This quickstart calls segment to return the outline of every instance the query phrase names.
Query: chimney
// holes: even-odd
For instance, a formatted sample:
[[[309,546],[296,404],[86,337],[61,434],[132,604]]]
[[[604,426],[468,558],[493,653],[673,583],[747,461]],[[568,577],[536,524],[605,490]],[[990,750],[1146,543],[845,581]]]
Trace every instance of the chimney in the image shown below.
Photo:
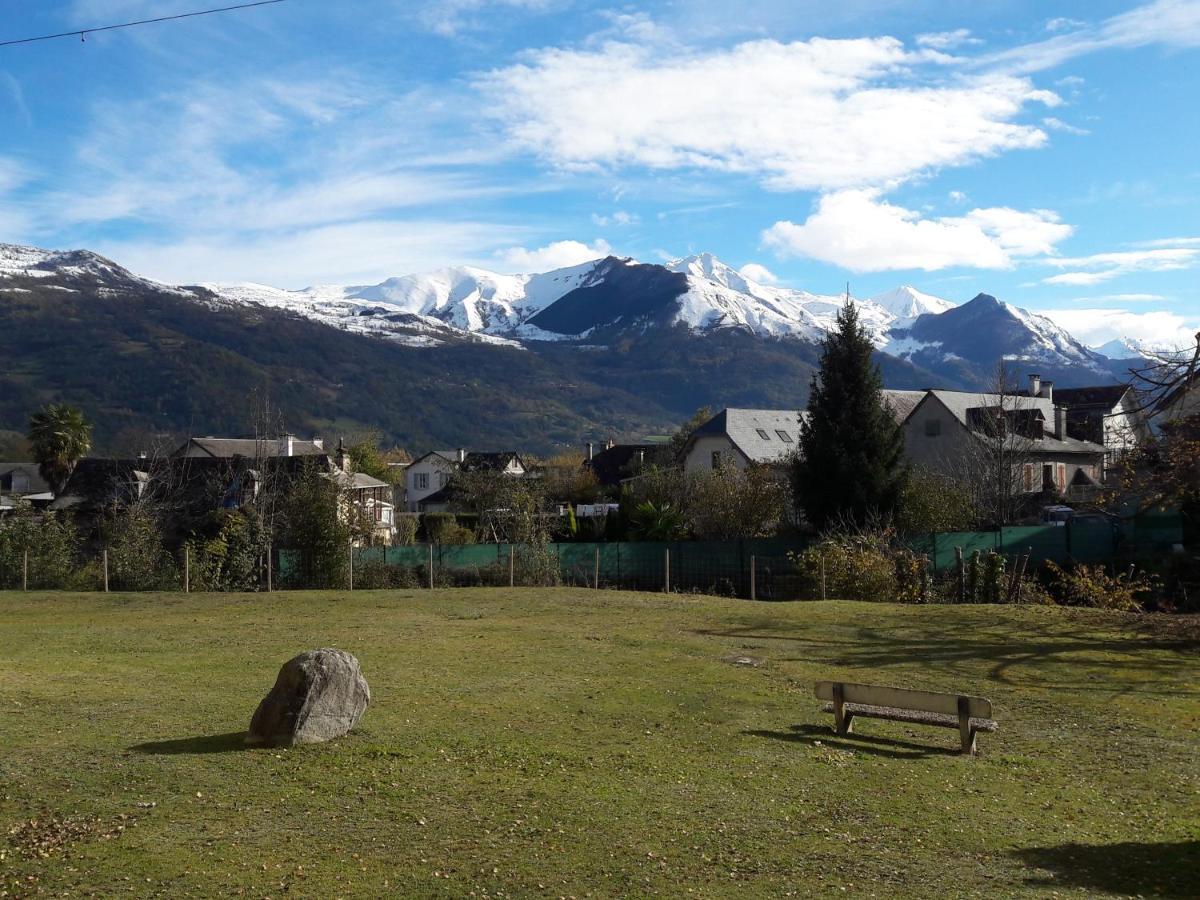
[[[284,453],[284,455],[291,458],[294,454],[294,436],[290,434],[285,434],[282,441]]]
[[[335,465],[343,472],[349,472],[350,462],[348,451],[344,443],[344,438],[340,437],[335,452]]]
[[[465,448],[457,448],[457,460],[461,465],[465,460],[466,452]]]
[[[1041,390],[1038,396],[1043,397],[1053,402],[1053,389],[1054,381],[1041,381]]]
[[[586,459],[591,462],[594,458],[594,442],[587,442],[585,446],[586,454]]]
[[[1060,440],[1064,439],[1066,435],[1066,427],[1067,409],[1064,407],[1054,407],[1054,436]]]
[[[644,466],[645,460],[645,453],[644,449],[639,448],[637,451],[637,456],[639,468],[640,467]]]
[[[616,445],[614,440],[611,436],[606,442],[605,449],[611,449]]]
[[[324,442],[322,438],[314,437],[313,436],[312,443],[318,450],[324,450]]]
[[[1029,376],[1029,397],[1036,397],[1040,396],[1041,386],[1041,378],[1039,374],[1031,373]]]

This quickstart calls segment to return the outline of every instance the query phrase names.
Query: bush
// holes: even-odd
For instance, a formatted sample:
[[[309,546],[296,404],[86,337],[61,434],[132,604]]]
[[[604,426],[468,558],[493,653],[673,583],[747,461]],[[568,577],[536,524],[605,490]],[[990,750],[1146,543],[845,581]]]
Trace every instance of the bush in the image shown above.
[[[16,589],[22,586],[22,572],[27,560],[27,584],[30,589],[53,589],[67,587],[71,579],[78,546],[78,539],[73,525],[53,515],[47,515],[38,519],[27,512],[4,521],[0,526],[0,588]]]
[[[340,491],[336,484],[314,466],[291,484],[283,504],[283,529],[280,546],[298,551],[298,565],[289,580],[292,584],[310,588],[344,588],[348,583],[349,550],[352,532],[342,515]]]
[[[454,514],[448,513],[427,513],[421,519],[428,542],[437,544],[466,545],[475,543],[475,536],[474,531],[462,525]]]
[[[1052,561],[1048,561],[1043,565],[1049,580],[1048,590],[1055,602],[1062,605],[1124,611],[1141,611],[1144,602],[1153,594],[1155,585],[1153,579],[1144,572],[1135,571],[1132,567],[1129,571],[1115,576],[1109,575],[1101,565],[1076,564],[1065,570]]]
[[[895,563],[889,548],[870,535],[839,534],[828,536],[799,554],[792,554],[793,563],[815,593],[820,592],[822,565],[824,570],[825,593],[827,597],[853,600],[886,601],[893,599],[897,588]]]
[[[417,518],[410,516],[397,516],[395,523],[395,535],[393,544],[403,546],[411,545],[415,543],[419,528],[419,522]]]
[[[896,524],[901,533],[908,534],[972,530],[979,518],[976,503],[969,486],[955,479],[921,468],[915,468],[911,473],[902,491],[896,515]]]
[[[110,513],[103,530],[107,540],[110,587],[117,590],[140,591],[175,590],[181,586],[180,574],[174,560],[164,546],[161,525],[153,508],[145,504],[133,504]]]
[[[269,541],[261,519],[255,511],[248,509],[234,511],[222,510],[213,514],[205,530],[209,536],[200,536],[189,541],[185,545],[189,555],[189,579],[192,590],[225,591],[244,591],[256,589],[259,584],[262,555],[268,550]]]

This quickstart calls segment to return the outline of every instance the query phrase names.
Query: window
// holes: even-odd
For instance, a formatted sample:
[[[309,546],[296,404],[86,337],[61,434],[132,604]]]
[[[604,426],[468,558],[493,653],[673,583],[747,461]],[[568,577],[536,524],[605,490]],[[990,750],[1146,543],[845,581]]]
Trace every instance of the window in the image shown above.
[[[786,443],[793,443],[793,440],[787,432],[783,430],[776,430],[776,433],[782,442]]]
[[[766,430],[759,428],[761,429],[756,429],[758,435],[761,439],[765,441],[770,440],[769,435]]]
[[[926,437],[935,437],[940,436],[942,432],[941,426],[942,424],[940,419],[930,419],[925,422],[924,431]]]
[[[1024,490],[1031,493],[1034,489],[1033,476],[1033,465],[1027,462],[1023,467],[1023,474]]]
[[[1059,463],[1057,466],[1058,486],[1059,493],[1065,493],[1067,486],[1066,464]]]
[[[414,489],[419,491],[428,489],[429,483],[429,477],[427,473],[414,473]]]

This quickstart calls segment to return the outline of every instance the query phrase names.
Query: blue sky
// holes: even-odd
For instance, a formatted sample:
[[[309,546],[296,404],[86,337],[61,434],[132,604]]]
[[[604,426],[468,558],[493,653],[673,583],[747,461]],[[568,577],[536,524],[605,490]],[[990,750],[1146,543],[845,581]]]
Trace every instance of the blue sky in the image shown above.
[[[1121,334],[1163,340],[1200,329],[1200,1],[1054,3],[983,0],[970,4],[879,0],[729,2],[686,0],[632,5],[564,0],[449,0],[427,4],[397,0],[287,0],[271,7],[0,50],[0,241],[97,250],[142,273],[173,282],[254,280],[291,288],[322,282],[364,282],[448,264],[470,263],[505,271],[543,270],[609,252],[655,261],[707,250],[758,277],[817,292],[871,295],[904,282],[959,302],[982,290],[1054,316],[1090,344]],[[0,40],[222,5],[201,0],[0,0]]]

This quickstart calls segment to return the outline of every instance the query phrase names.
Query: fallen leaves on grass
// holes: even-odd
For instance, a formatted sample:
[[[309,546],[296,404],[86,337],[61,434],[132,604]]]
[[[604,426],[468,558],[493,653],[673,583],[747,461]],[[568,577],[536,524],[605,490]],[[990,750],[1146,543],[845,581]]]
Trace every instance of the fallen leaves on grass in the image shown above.
[[[110,839],[119,836],[127,826],[135,823],[130,817],[121,814],[115,822],[106,823],[98,817],[61,818],[52,816],[20,822],[8,830],[8,848],[0,848],[0,860],[4,859],[8,851],[27,859],[45,859],[61,853],[74,844],[91,839]]]

